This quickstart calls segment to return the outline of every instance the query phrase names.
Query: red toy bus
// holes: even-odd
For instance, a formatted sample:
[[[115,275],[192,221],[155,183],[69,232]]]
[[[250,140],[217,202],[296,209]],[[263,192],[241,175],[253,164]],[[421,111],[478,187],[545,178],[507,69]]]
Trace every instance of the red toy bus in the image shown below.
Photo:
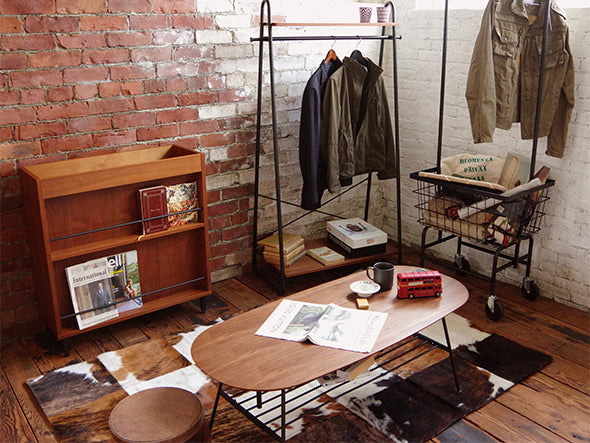
[[[431,271],[421,270],[423,271],[402,272],[397,275],[398,297],[401,298],[438,297],[442,295],[442,281],[440,273],[437,271]]]

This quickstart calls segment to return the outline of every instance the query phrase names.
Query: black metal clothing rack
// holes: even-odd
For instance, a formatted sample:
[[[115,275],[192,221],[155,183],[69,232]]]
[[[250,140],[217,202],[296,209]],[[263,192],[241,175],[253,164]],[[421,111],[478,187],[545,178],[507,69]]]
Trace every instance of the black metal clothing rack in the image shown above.
[[[533,235],[540,230],[539,224],[544,214],[544,204],[548,198],[548,188],[554,185],[555,181],[548,179],[544,184],[527,193],[521,193],[506,200],[502,199],[502,203],[514,203],[520,200],[527,201],[534,197],[538,201],[526,220],[518,229],[515,241],[506,245],[495,242],[478,244],[465,241],[460,233],[447,229],[451,234],[443,237],[443,229],[431,223],[423,217],[418,220],[424,225],[421,243],[421,267],[424,263],[425,249],[445,242],[454,238],[458,240],[455,261],[458,272],[473,275],[490,281],[490,292],[485,309],[487,316],[493,320],[500,320],[505,310],[495,294],[495,281],[498,272],[511,266],[516,268],[521,263],[527,267],[521,288],[522,294],[532,301],[538,296],[539,290],[537,286],[530,278],[531,263],[533,250]],[[546,4],[543,26],[542,46],[534,126],[529,179],[534,178],[540,123],[540,114],[545,73],[547,45],[552,0],[540,0],[540,5]],[[440,194],[441,190],[451,190],[467,193],[479,198],[488,198],[494,195],[484,192],[474,191],[466,186],[443,184],[440,181],[421,177],[417,171],[409,176],[420,184],[414,192],[419,195],[419,202],[416,206],[421,211],[430,211],[428,199]],[[436,167],[422,172],[441,173],[442,136],[443,130],[447,42],[448,36],[448,0],[445,0],[442,57],[437,155]],[[493,255],[492,273],[490,277],[471,272],[469,263],[461,253],[462,245]],[[432,227],[438,230],[438,238],[430,243],[426,243],[426,232]],[[528,249],[525,254],[520,255],[521,240],[528,240]],[[506,264],[498,265],[499,259],[507,260]],[[496,209],[492,208],[489,212],[493,214]],[[433,261],[439,261],[435,258],[428,257]]]
[[[253,269],[257,269],[258,214],[259,198],[265,198],[276,201],[277,213],[277,228],[274,232],[278,233],[280,264],[280,292],[283,293],[286,285],[285,266],[283,251],[283,228],[308,215],[314,211],[323,214],[339,218],[343,217],[317,209],[313,211],[308,211],[299,217],[287,223],[283,223],[281,204],[286,204],[299,207],[301,206],[281,199],[279,154],[278,141],[278,127],[276,113],[276,107],[273,50],[273,41],[306,41],[347,40],[351,41],[368,40],[380,41],[379,67],[383,65],[384,47],[384,41],[392,41],[393,60],[394,144],[395,161],[397,172],[396,182],[398,262],[402,262],[401,203],[399,137],[399,114],[398,97],[396,40],[402,37],[396,36],[394,23],[388,25],[374,24],[382,27],[382,35],[333,35],[311,36],[273,36],[273,27],[280,25],[272,22],[270,0],[262,0],[260,12],[260,28],[259,37],[250,40],[259,42],[259,52],[256,139],[253,243],[252,248],[252,257]],[[273,150],[274,154],[275,196],[262,195],[259,191],[260,168],[262,99],[264,47],[264,42],[268,43],[268,54],[270,86]],[[346,193],[363,183],[367,184],[364,219],[368,219],[372,174],[369,173],[366,178],[325,202],[322,206],[326,205],[341,195]],[[387,1],[384,6],[391,8],[391,21],[395,23],[395,8],[393,2]],[[387,27],[391,27],[391,33],[386,33]],[[296,24],[296,26],[306,26],[306,24]],[[321,25],[331,25],[327,23]]]

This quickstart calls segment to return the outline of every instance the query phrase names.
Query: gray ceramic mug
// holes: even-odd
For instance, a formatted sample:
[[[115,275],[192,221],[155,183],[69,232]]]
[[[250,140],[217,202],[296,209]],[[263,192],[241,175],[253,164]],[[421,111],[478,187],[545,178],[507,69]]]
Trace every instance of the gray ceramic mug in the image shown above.
[[[376,262],[375,265],[367,267],[366,272],[367,276],[372,280],[380,285],[382,291],[391,289],[393,285],[394,269],[394,265],[388,262]],[[372,271],[372,277],[369,271]]]

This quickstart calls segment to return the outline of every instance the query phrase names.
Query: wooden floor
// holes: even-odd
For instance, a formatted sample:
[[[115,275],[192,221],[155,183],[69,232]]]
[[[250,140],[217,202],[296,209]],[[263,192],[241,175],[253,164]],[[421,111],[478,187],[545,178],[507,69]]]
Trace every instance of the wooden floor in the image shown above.
[[[459,277],[451,270],[435,266],[440,270],[463,281],[470,290],[470,301],[457,312],[471,321],[475,327],[488,332],[496,332],[510,339],[552,355],[554,361],[544,369],[502,395],[496,400],[468,416],[450,430],[437,437],[434,441],[482,441],[482,431],[493,440],[509,442],[590,442],[590,315],[540,297],[534,301],[527,301],[518,288],[498,282],[496,292],[505,307],[505,317],[499,322],[490,321],[483,311],[488,292],[488,283],[475,277]],[[26,380],[64,366],[73,361],[83,361],[95,358],[98,354],[187,329],[199,318],[215,319],[220,315],[225,317],[254,307],[276,298],[276,293],[257,276],[250,274],[214,284],[214,295],[207,298],[208,310],[201,315],[198,302],[185,304],[106,328],[84,334],[71,340],[72,350],[68,357],[56,353],[50,342],[41,336],[25,338],[2,345],[0,384],[2,394],[2,404],[0,420],[0,442],[42,442],[55,441],[51,428],[25,384]],[[354,269],[341,269],[288,279],[288,294],[339,276]],[[417,255],[410,251],[405,253],[405,263],[417,264]],[[213,433],[214,441],[224,441],[223,436]]]

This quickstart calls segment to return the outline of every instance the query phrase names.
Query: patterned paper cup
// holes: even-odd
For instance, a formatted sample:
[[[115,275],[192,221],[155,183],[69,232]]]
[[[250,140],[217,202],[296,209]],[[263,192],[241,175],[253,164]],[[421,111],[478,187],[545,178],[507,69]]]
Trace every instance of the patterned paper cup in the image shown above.
[[[379,23],[385,23],[389,22],[389,16],[390,12],[388,7],[378,7],[376,8],[377,14],[377,19]]]
[[[371,20],[372,8],[370,7],[359,7],[360,21],[362,23],[369,23]]]

